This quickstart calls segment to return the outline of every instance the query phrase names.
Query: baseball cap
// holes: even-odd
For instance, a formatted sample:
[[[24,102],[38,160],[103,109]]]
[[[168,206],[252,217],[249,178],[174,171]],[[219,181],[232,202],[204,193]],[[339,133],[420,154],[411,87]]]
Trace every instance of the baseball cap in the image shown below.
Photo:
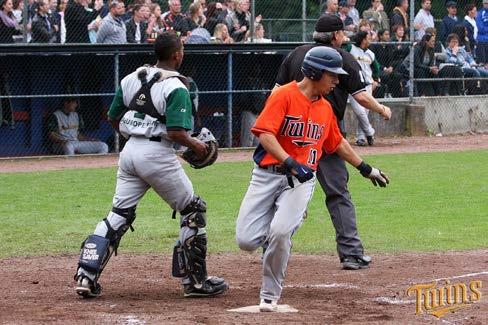
[[[452,7],[457,7],[457,3],[454,1],[448,1],[447,0],[446,5],[447,8]]]
[[[347,0],[341,0],[340,2],[339,0],[338,6],[341,7],[347,7],[349,6]]]
[[[317,21],[315,27],[315,31],[318,32],[332,32],[342,30],[344,30],[344,26],[343,22],[338,16],[330,14],[323,14]]]

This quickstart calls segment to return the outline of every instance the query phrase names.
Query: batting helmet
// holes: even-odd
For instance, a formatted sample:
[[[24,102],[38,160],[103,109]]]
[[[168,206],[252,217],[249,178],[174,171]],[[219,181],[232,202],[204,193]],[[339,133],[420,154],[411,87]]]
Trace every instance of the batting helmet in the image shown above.
[[[343,61],[341,56],[338,51],[332,48],[325,46],[316,46],[308,51],[305,56],[302,65],[301,69],[305,77],[306,77],[312,80],[320,80],[324,71],[328,71],[332,73],[339,74],[349,74],[344,70],[342,69],[342,65]]]

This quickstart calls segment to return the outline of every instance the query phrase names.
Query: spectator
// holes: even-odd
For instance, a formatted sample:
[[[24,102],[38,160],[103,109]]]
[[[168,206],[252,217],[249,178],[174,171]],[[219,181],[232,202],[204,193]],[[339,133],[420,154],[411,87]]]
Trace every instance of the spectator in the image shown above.
[[[358,31],[364,31],[370,33],[373,41],[377,41],[377,32],[373,30],[369,21],[364,19],[361,19],[358,27]]]
[[[381,0],[371,0],[371,7],[367,10],[364,11],[362,16],[364,20],[368,20],[372,28],[376,32],[382,29],[390,29],[388,15],[385,13],[383,5]]]
[[[229,34],[227,25],[222,23],[220,23],[215,26],[213,36],[211,40],[211,43],[222,44],[228,44],[233,43],[233,39],[231,38]]]
[[[485,69],[484,66],[479,66],[469,52],[467,52],[464,48],[459,46],[459,38],[457,34],[451,33],[447,38],[446,45],[447,45],[445,53],[446,53],[448,63],[452,63],[461,68],[465,77],[468,78],[477,78],[481,77],[485,78],[488,77],[488,70]],[[474,88],[481,88],[479,81],[478,83],[468,82],[468,94],[474,94],[479,92]]]
[[[189,36],[191,31],[197,28],[204,26],[206,19],[203,13],[203,8],[200,3],[197,1],[189,5],[189,12],[188,16],[184,19],[176,26],[175,25],[175,30],[181,32],[182,37],[184,38]]]
[[[148,24],[146,20],[149,10],[148,5],[136,3],[133,8],[133,14],[132,18],[128,20],[125,24],[126,28],[126,38],[128,43],[146,43],[147,37]]]
[[[457,14],[457,5],[455,1],[448,1],[446,4],[447,12],[448,10],[448,15],[444,16],[441,23],[439,34],[439,39],[443,45],[445,43],[448,35],[452,33],[454,26],[460,23],[458,17],[456,16]]]
[[[147,29],[146,33],[148,34],[148,41],[153,42],[154,42],[158,35],[162,33],[165,29],[165,27],[161,16],[162,16],[161,8],[159,4],[155,3],[154,3],[149,6],[151,12]]]
[[[204,15],[206,16],[207,10],[208,9],[206,4],[206,0],[194,0],[194,4],[195,3],[199,2],[202,7]],[[150,1],[152,0],[147,0]]]
[[[371,40],[371,33],[364,31],[359,31],[354,38],[354,43],[349,46],[348,50],[355,58],[361,67],[363,77],[367,92],[372,95],[373,91],[378,85],[379,64],[376,60],[375,55],[369,48]],[[368,116],[369,111],[355,100],[353,96],[349,95],[351,106],[358,122],[356,133],[356,145],[360,146],[373,145],[374,141],[374,135],[375,131],[370,122]]]
[[[163,13],[162,18],[166,31],[175,30],[178,25],[185,19],[185,17],[181,12],[181,4],[180,0],[169,0],[168,3],[169,7],[169,11]]]
[[[250,19],[251,13],[249,12],[250,4],[249,0],[239,0],[239,1],[234,14],[236,18],[231,18],[234,23],[230,31],[231,35],[235,42],[241,42],[245,40],[245,36],[250,27]],[[257,23],[261,22],[261,15],[257,15],[255,21]]]
[[[273,40],[264,37],[265,33],[265,31],[264,26],[260,23],[256,23],[255,26],[255,33],[253,38],[251,40],[251,33],[249,30],[246,36],[246,42],[259,43],[271,43],[272,41]]]
[[[415,46],[414,53],[414,78],[458,78],[462,77],[462,70],[458,67],[451,67],[447,66],[440,68],[435,59],[434,51],[436,39],[435,35],[426,33],[420,42]],[[457,95],[460,90],[457,86],[458,82],[454,82],[445,80],[435,82],[433,81],[416,81],[416,94],[420,96],[448,95],[453,94]],[[406,64],[409,60],[405,60]]]
[[[207,8],[206,17],[207,18],[204,26],[209,32],[209,33],[213,35],[216,24],[223,23],[224,21],[221,17],[222,8],[223,8],[221,3],[212,1],[208,4]]]
[[[386,85],[386,90],[382,87],[373,91],[375,97],[402,97],[406,96],[404,89],[403,76],[400,69],[399,62],[394,62],[394,45],[385,43],[390,42],[390,33],[389,29],[383,29],[378,31],[379,42],[370,46],[371,50],[375,53],[376,59],[380,65],[380,73],[379,75],[382,85]]]
[[[18,24],[22,24],[23,17],[24,1],[25,0],[13,0],[13,9],[12,13],[16,20]]]
[[[99,29],[97,33],[96,43],[113,44],[118,44],[127,43],[126,26],[121,18],[125,13],[125,6],[124,2],[116,0],[111,0],[109,7],[109,14],[103,19]]]
[[[350,8],[347,2],[347,0],[341,0],[339,3],[338,16],[340,17],[344,24],[346,35],[351,36],[356,29],[356,27],[354,24],[354,22],[350,16],[348,15],[350,11]]]
[[[478,37],[476,38],[477,46],[477,54],[476,52],[478,62],[484,64],[488,68],[488,0],[483,0],[483,7],[478,13],[476,18],[476,22],[478,29]]]
[[[415,46],[414,55],[414,78],[434,78],[438,76],[439,72],[439,67],[435,65],[434,51],[435,43],[435,36],[430,34],[425,34],[419,43]],[[416,83],[416,93],[420,96],[432,96],[436,95],[436,86],[434,82],[418,81]]]
[[[393,68],[398,66],[404,61],[405,57],[409,55],[410,49],[409,45],[403,44],[395,44],[393,48]],[[392,29],[392,33],[391,40],[393,42],[405,42],[407,41],[404,30],[403,26],[399,25],[395,25]]]
[[[428,27],[430,28],[426,28],[425,32],[427,35],[427,33],[435,36],[436,38],[436,44],[434,50],[434,51],[436,55],[436,59],[441,59],[441,61],[445,62],[445,58],[443,58],[444,54],[443,54],[445,49],[443,44],[438,40],[437,36],[437,32],[436,28],[432,27]]]
[[[48,14],[49,10],[49,5],[46,0],[40,0],[37,2],[36,13],[32,19],[32,43],[56,43],[57,41],[58,27],[55,22],[53,16]]]
[[[472,49],[471,45],[467,36],[467,32],[466,28],[464,24],[457,24],[459,25],[455,25],[452,31],[452,33],[457,35],[458,37],[459,44],[458,45],[463,48],[468,52],[471,53]]]
[[[471,3],[471,4],[466,5],[465,10],[466,15],[464,18],[464,27],[465,25],[467,31],[467,35],[471,49],[472,53],[476,53],[476,40],[478,33],[478,28],[476,23],[477,9],[475,4]]]
[[[347,0],[350,10],[348,15],[352,18],[354,25],[357,27],[359,23],[360,18],[359,11],[355,8],[356,2],[356,0]]]
[[[211,39],[211,36],[207,29],[206,29],[202,27],[198,27],[191,31],[191,32],[184,42],[187,44],[206,44],[210,43]]]
[[[68,0],[59,0],[57,5],[56,8],[56,15],[58,15],[59,16],[58,21],[59,19],[60,33],[60,43],[63,44],[66,42],[66,31],[65,16],[65,12],[68,2]]]
[[[235,11],[238,5],[239,1],[240,0],[224,0],[223,5],[223,10],[220,16],[225,22],[226,23],[229,30],[230,31],[237,22],[237,19],[235,15]]]
[[[103,5],[103,2],[95,1],[94,6],[94,10],[88,7],[88,0],[75,0],[72,2],[68,2],[64,15],[66,28],[66,43],[90,43],[87,26],[98,16],[100,10]]]
[[[390,20],[390,26],[392,26],[392,28],[397,25],[402,26],[404,31],[408,30],[409,26],[408,21],[409,23],[408,9],[409,5],[409,1],[407,0],[397,0],[397,6],[393,9],[392,14]]]
[[[324,10],[323,14],[330,14],[337,15],[338,13],[338,6],[339,8],[338,0],[326,0],[325,7],[325,12]]]
[[[415,41],[420,41],[425,33],[425,29],[430,27],[434,27],[434,19],[431,13],[431,0],[422,0],[421,4],[421,8],[415,17],[414,21],[415,31]]]
[[[22,27],[17,22],[13,13],[13,4],[12,0],[0,0],[0,43],[14,43],[14,35],[22,35]]]
[[[49,119],[47,125],[48,137],[52,143],[52,148],[55,153],[67,155],[82,154],[91,154],[95,153],[104,154],[108,152],[108,145],[96,139],[91,138],[82,134],[83,126],[83,121],[76,111],[78,104],[78,100],[75,98],[69,97],[64,99],[63,104],[63,108],[55,111]]]

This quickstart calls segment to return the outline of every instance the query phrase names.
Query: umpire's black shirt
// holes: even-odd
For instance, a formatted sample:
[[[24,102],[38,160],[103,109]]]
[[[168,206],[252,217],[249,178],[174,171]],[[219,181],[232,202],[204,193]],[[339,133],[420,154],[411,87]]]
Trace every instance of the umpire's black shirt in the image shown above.
[[[333,92],[329,93],[326,98],[331,104],[338,121],[343,120],[349,94],[354,95],[365,90],[364,78],[360,66],[354,57],[348,52],[341,49],[335,48],[340,54],[343,60],[343,68],[349,75],[339,75],[339,84],[334,88]],[[301,68],[303,60],[307,52],[312,48],[316,46],[325,46],[322,44],[317,43],[299,46],[289,53],[281,65],[276,80],[276,84],[283,85],[295,80],[298,82],[304,78]]]

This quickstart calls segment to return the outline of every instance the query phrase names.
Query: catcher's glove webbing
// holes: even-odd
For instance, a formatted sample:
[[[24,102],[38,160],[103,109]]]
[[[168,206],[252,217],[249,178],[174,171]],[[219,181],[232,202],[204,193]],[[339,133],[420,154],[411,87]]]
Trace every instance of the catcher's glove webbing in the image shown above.
[[[207,154],[204,158],[200,159],[196,156],[195,152],[189,148],[184,151],[181,157],[190,164],[190,166],[196,169],[200,169],[212,165],[216,161],[218,154],[218,145],[217,141],[211,132],[211,131],[204,127],[201,130],[199,134],[191,135],[194,137],[203,142],[207,144],[208,148],[207,150]]]

